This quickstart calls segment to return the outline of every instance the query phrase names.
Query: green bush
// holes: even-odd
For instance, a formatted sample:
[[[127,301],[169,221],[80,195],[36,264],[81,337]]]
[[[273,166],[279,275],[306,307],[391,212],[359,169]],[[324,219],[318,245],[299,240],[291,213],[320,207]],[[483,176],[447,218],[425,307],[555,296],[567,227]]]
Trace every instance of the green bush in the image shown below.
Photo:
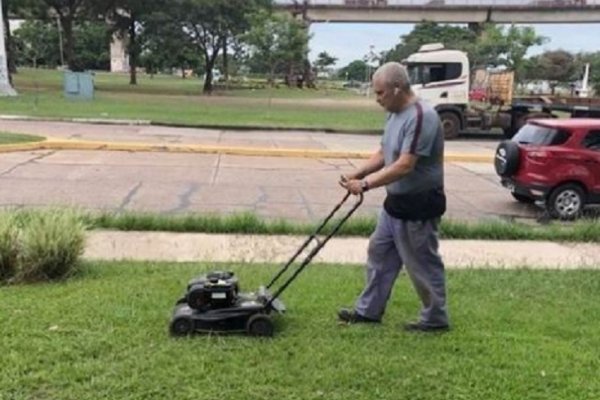
[[[16,219],[11,215],[0,215],[0,283],[13,277],[15,273],[17,261],[18,251],[17,242],[18,244],[18,231],[16,225]]]
[[[7,250],[6,267],[4,265],[5,257],[1,257],[3,270],[7,273],[2,276],[2,281],[15,282],[25,282],[64,279],[77,271],[79,257],[83,253],[85,241],[85,226],[80,215],[74,211],[54,210],[35,211],[21,211],[0,220],[7,221],[0,224],[0,251]]]

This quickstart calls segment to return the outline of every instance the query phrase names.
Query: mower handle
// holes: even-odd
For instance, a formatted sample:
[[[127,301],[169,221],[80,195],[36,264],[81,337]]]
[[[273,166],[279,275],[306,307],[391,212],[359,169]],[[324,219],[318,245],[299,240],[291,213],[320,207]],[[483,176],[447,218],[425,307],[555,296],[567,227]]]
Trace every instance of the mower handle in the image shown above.
[[[343,198],[334,208],[315,231],[307,239],[273,279],[268,285],[266,289],[270,289],[279,278],[288,270],[291,265],[313,239],[317,244],[306,257],[294,272],[291,277],[286,280],[273,295],[267,305],[268,306],[281,294],[310,262],[314,257],[337,232],[341,227],[350,217],[362,203],[364,198],[363,193],[357,195],[358,199],[349,211],[344,215],[340,221],[327,236],[320,241],[317,236],[352,194],[349,190]]]

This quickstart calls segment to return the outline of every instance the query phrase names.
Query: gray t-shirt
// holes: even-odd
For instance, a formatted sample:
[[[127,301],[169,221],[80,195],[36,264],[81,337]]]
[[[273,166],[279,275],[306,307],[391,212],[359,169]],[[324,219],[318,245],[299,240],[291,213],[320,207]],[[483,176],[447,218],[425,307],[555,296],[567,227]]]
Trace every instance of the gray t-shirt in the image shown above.
[[[389,194],[399,194],[416,193],[435,188],[443,188],[444,184],[443,173],[443,156],[444,148],[443,131],[438,114],[431,106],[420,100],[397,113],[389,113],[381,143],[385,161],[385,167],[397,161],[401,153],[409,153],[417,155],[418,159],[413,171],[399,180],[386,185],[386,189]]]

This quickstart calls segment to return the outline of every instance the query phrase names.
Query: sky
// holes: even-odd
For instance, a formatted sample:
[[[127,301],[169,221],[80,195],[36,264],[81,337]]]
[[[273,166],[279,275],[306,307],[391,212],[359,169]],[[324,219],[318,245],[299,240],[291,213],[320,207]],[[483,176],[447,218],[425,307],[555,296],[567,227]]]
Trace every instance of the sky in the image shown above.
[[[400,36],[408,33],[413,29],[414,24],[338,23],[312,23],[310,29],[312,35],[309,59],[314,60],[320,52],[325,51],[338,59],[335,68],[341,68],[354,60],[361,59],[370,52],[370,46],[373,46],[373,51],[377,53],[391,49],[400,41]],[[541,46],[532,47],[528,52],[528,56],[539,54],[547,50],[563,49],[573,53],[584,51],[589,52],[600,51],[600,24],[532,24],[538,34],[549,38],[549,41]]]

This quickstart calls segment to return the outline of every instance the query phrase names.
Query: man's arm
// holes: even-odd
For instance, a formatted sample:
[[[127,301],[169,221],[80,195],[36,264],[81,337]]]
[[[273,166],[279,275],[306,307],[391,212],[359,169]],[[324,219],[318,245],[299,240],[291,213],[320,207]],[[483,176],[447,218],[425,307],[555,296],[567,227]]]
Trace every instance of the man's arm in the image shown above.
[[[384,186],[400,179],[410,173],[414,168],[418,159],[418,155],[407,153],[402,153],[396,161],[387,167],[367,177],[366,181],[369,189]]]
[[[351,180],[362,179],[367,176],[377,171],[381,170],[384,166],[384,161],[383,150],[381,147],[378,151],[372,154],[370,158],[359,168],[351,173],[342,175],[347,180]]]
[[[374,188],[386,185],[399,179],[411,172],[414,168],[417,162],[418,156],[410,153],[402,153],[400,157],[392,164],[385,168],[381,169],[370,175],[368,175],[366,179],[356,178],[340,182],[341,185],[347,189],[353,194],[358,194]],[[363,182],[366,182],[366,189],[363,185]]]

